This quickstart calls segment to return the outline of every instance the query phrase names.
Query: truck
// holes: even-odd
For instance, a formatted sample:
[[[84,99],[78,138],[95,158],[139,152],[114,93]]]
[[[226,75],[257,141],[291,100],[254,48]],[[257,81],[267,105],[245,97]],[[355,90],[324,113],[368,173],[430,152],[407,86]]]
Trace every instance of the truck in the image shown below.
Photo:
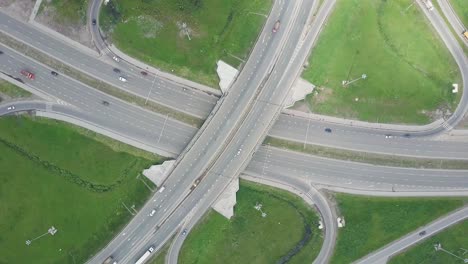
[[[28,78],[32,80],[34,80],[35,76],[34,74],[26,70],[21,70],[20,73]]]
[[[464,39],[468,40],[468,30],[464,30],[462,33],[462,35],[466,38]]]
[[[135,263],[136,264],[143,264],[149,257],[154,250],[154,248],[152,245]]]
[[[422,0],[428,10],[433,10],[433,8],[434,8],[432,3],[431,0]]]

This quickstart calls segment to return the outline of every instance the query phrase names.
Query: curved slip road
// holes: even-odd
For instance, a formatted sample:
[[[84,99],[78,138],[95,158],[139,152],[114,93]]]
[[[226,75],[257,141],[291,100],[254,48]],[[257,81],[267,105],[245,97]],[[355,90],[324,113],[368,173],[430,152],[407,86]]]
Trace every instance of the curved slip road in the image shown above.
[[[325,228],[324,231],[324,241],[318,256],[312,263],[328,263],[332,255],[335,243],[337,231],[337,225],[335,219],[335,213],[333,212],[326,199],[321,193],[304,181],[297,178],[290,178],[286,181],[281,181],[273,177],[266,175],[259,177],[255,177],[247,175],[240,175],[243,179],[278,188],[288,191],[300,197],[311,206],[315,206],[315,207],[320,215]],[[180,228],[166,256],[166,263],[170,264],[174,264],[178,263],[178,257],[184,241],[188,234],[196,224],[198,222],[198,218],[195,219],[192,217],[185,220],[185,222]],[[187,235],[182,235],[182,230],[187,230]]]

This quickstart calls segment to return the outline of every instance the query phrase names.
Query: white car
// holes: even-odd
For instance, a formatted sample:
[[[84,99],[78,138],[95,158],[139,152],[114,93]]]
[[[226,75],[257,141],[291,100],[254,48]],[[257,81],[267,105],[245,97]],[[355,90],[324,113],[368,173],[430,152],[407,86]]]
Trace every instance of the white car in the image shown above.
[[[117,62],[120,62],[120,58],[116,56],[113,56],[113,60]]]
[[[156,214],[156,209],[154,209],[150,212],[149,216],[154,216],[155,212]]]
[[[127,82],[127,79],[125,77],[121,76],[120,75],[119,80],[123,82]]]
[[[385,135],[385,138],[389,139],[394,137],[391,135]]]
[[[10,106],[6,109],[10,111],[12,110],[15,110],[15,106]]]
[[[165,190],[165,186],[164,186],[160,187],[160,188],[158,192],[161,193]]]

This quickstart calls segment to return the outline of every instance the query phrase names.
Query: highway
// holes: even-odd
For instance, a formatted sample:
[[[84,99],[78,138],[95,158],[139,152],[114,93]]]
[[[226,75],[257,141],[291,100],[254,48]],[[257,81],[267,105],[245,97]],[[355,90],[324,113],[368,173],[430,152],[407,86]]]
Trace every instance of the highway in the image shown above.
[[[421,241],[435,234],[452,225],[464,220],[468,218],[468,206],[466,206],[421,228],[407,235],[402,238],[387,245],[373,253],[355,262],[357,263],[362,264],[383,264],[387,262],[388,258]],[[425,235],[418,234],[422,231],[426,231]],[[460,263],[464,263],[461,260]]]
[[[55,77],[50,74],[52,69],[46,67],[0,44],[0,49],[5,53],[0,56],[0,71],[13,77],[20,78],[31,88],[39,90],[44,93],[56,98],[55,104],[61,104],[60,113],[71,116],[94,125],[99,128],[104,128],[110,132],[138,141],[148,146],[146,150],[170,157],[176,157],[181,152],[196,133],[196,129],[185,124],[125,102],[94,89],[63,75]],[[20,70],[25,68],[35,73],[35,80],[30,80],[20,74]],[[109,102],[108,107],[102,102]],[[34,108],[34,104],[28,108]]]
[[[282,114],[270,132],[270,135],[294,141],[338,148],[395,155],[411,155],[421,157],[454,159],[452,158],[465,159],[468,154],[468,143],[463,143],[430,141],[426,138],[416,138],[421,127],[414,126],[412,130],[388,130],[370,129],[363,127],[329,123],[317,120],[306,120],[288,115]],[[47,43],[51,42],[57,50],[65,50],[67,55],[64,60],[68,58],[68,62],[86,72],[90,71],[101,76],[101,72],[94,71],[94,66],[82,67],[83,63],[80,58],[89,58],[93,63],[97,61],[110,71],[117,83],[117,76],[111,70],[112,66],[82,52],[62,42],[42,33],[34,28],[16,21],[0,12],[0,21],[9,20],[13,21],[18,30],[8,28],[8,33],[27,42],[30,36],[42,36],[37,40],[44,45],[35,44],[35,47],[40,49],[48,45],[41,42],[41,38]],[[204,101],[205,93],[199,93],[189,89],[185,90],[177,85],[176,91],[181,90],[187,94],[177,94],[181,103],[176,106],[187,105],[184,100],[188,100],[197,105],[210,105],[199,115],[207,115],[218,98],[210,95],[208,101]],[[147,77],[155,82],[155,88],[136,90],[132,92],[144,98],[149,94],[153,95],[160,100],[164,100],[165,96],[160,96],[158,89],[160,78]],[[323,127],[333,127],[334,132],[330,135],[324,135]],[[444,124],[436,126],[438,132],[443,132]],[[400,136],[409,133],[413,137],[409,140]],[[386,134],[396,135],[390,140],[384,139]],[[431,134],[434,129],[424,129],[425,134]],[[136,68],[128,64],[124,63],[125,67]],[[462,108],[466,100],[460,103]],[[176,146],[180,151],[184,147]],[[61,57],[57,53],[54,57]],[[69,58],[67,54],[74,55]],[[463,63],[463,58],[458,60]],[[465,75],[468,71],[462,71]],[[458,42],[453,45],[458,46]],[[54,48],[52,52],[56,52]],[[447,31],[446,27],[442,26]]]
[[[38,64],[29,66],[29,61],[10,51],[8,60],[2,59],[1,72],[18,73],[21,67],[30,67],[38,72],[38,78],[32,83],[26,82],[72,106],[53,105],[51,109],[73,109],[83,115],[83,120],[92,120],[96,124],[104,124],[111,127],[114,132],[129,131],[127,137],[139,137],[141,142],[155,142],[165,144],[164,148],[178,154],[189,143],[188,149],[178,159],[176,168],[165,184],[167,188],[164,193],[157,193],[124,230],[99,254],[92,259],[90,263],[98,263],[111,254],[125,261],[136,259],[150,244],[161,246],[180,225],[185,218],[194,219],[201,217],[224,187],[246,167],[251,157],[278,115],[287,89],[297,75],[295,67],[301,68],[302,63],[295,64],[295,57],[301,58],[301,43],[301,36],[303,27],[314,2],[310,1],[288,4],[278,1],[275,5],[251,57],[229,94],[222,98],[214,113],[190,143],[188,142],[196,132],[192,127],[192,134],[188,136],[179,152],[174,146],[182,135],[172,135],[173,131],[182,130],[181,134],[188,134],[183,123],[178,127],[171,127],[176,122],[159,115],[145,111],[145,117],[140,116],[142,109],[134,106],[130,107],[126,103],[89,88],[86,95],[80,90],[83,85],[63,76],[54,80],[47,68]],[[312,182],[323,185],[335,185],[343,179],[346,171],[350,180],[338,186],[357,189],[374,188],[381,190],[405,191],[430,190],[466,190],[467,182],[460,175],[467,171],[445,171],[390,168],[351,163],[339,164],[322,159],[310,164],[312,158],[303,155],[297,160],[289,160],[283,165],[290,170],[270,174],[280,178],[286,173],[307,175]],[[259,175],[264,175],[269,153],[277,153],[283,159],[293,154],[270,148],[261,147],[248,167]],[[449,126],[457,124],[467,105],[460,104],[453,118],[448,121]],[[279,17],[282,21],[281,30],[276,34],[271,34],[271,26]],[[191,192],[190,187],[199,176],[204,176],[203,183]],[[153,208],[158,208],[158,214],[151,219],[146,214]],[[318,25],[322,24],[328,12],[317,16]],[[162,224],[153,237],[152,231],[157,223]],[[165,129],[171,133],[167,141],[163,136]],[[140,131],[149,125],[154,127],[146,133]],[[335,176],[328,177],[331,167],[336,170]],[[188,89],[195,94],[190,98],[198,98],[198,94],[206,94]],[[313,28],[316,32],[310,35],[315,39],[319,32],[319,28]],[[110,107],[105,107],[101,101],[110,101]],[[263,164],[257,158],[264,151]],[[9,18],[0,12],[0,20]],[[12,60],[19,60],[20,64],[13,66]],[[443,126],[430,133],[444,131]],[[431,134],[422,131],[414,136]],[[139,124],[128,124],[130,119]],[[23,37],[32,32],[19,34]],[[402,141],[399,145],[404,146],[406,142]],[[143,82],[138,87],[148,85]],[[425,144],[418,143],[422,149]],[[129,127],[136,127],[134,132]],[[101,62],[112,68],[110,64]],[[155,76],[153,82],[159,79]],[[292,14],[300,12],[298,16]]]
[[[399,192],[403,195],[407,192],[449,192],[462,191],[468,193],[468,170],[444,170],[430,169],[404,168],[381,166],[331,159],[263,146],[256,153],[244,172],[245,174],[254,176],[261,175],[268,175],[279,179],[287,177],[297,177],[312,182],[314,185],[327,187],[331,186],[345,189],[364,190],[371,190],[377,192]]]
[[[230,168],[243,165],[239,158],[247,159],[249,154],[248,147],[238,155],[242,142],[236,140],[236,135],[245,123],[247,113],[245,110],[250,108],[252,112],[261,111],[255,116],[262,116],[265,111],[271,109],[262,102],[254,101],[255,98],[259,98],[265,89],[269,92],[273,92],[275,88],[279,87],[277,78],[282,76],[272,74],[272,80],[268,78],[270,73],[275,71],[273,62],[280,61],[277,55],[287,39],[289,45],[293,45],[302,32],[302,26],[293,26],[294,12],[298,12],[301,2],[297,2],[286,5],[283,1],[277,1],[274,5],[269,18],[258,42],[237,81],[226,96],[222,98],[223,102],[212,117],[205,124],[195,137],[193,144],[189,145],[188,150],[177,160],[177,164],[167,180],[165,193],[171,195],[158,206],[168,213],[155,215],[153,223],[159,223],[160,227],[155,235],[139,236],[140,240],[136,245],[122,244],[119,237],[111,242],[99,255],[92,259],[90,263],[98,263],[111,254],[116,254],[121,261],[127,262],[138,257],[147,246],[154,244],[158,247],[162,245],[176,229],[178,224],[184,219],[200,200],[206,201],[201,203],[203,209],[209,206],[229,182],[232,177],[226,173],[228,169],[237,171],[239,168]],[[282,19],[282,30],[273,35],[271,28],[277,19]],[[186,197],[193,182],[202,175],[204,177],[201,184],[191,192],[191,196]],[[288,59],[291,55],[286,52],[281,54],[281,66],[287,66]],[[251,137],[254,145],[250,147],[253,149],[259,140]],[[263,133],[268,124],[264,124],[259,130]],[[269,81],[276,82],[276,86],[267,86]],[[294,39],[289,33],[290,28],[294,29]],[[222,169],[218,169],[220,162],[215,162],[221,159]],[[132,221],[128,226],[135,226],[136,221]],[[242,136],[249,137],[249,130]],[[310,6],[302,10],[311,10]],[[308,13],[302,12],[307,18]],[[312,5],[311,0],[306,3]],[[270,118],[271,114],[264,119]],[[156,200],[159,195],[155,195]]]
[[[377,153],[391,155],[406,156],[424,158],[451,159],[468,159],[468,142],[441,141],[426,137],[405,137],[403,132],[389,131],[376,128],[370,128],[360,127],[311,119],[304,117],[282,114],[269,132],[269,136],[296,142],[327,147],[372,153]],[[330,128],[333,133],[326,133],[324,128]],[[391,138],[386,138],[386,135],[391,135]]]
[[[196,89],[191,89],[193,82],[188,81],[180,82],[175,82],[166,78],[149,74],[145,77],[139,72],[142,70],[135,67],[124,61],[116,62],[106,56],[99,58],[95,55],[71,46],[67,43],[43,32],[32,26],[15,19],[5,14],[0,8],[0,30],[5,33],[47,54],[52,57],[93,77],[108,83],[127,92],[158,103],[178,111],[186,113],[203,119],[207,117],[218,100],[218,96]],[[119,81],[118,76],[123,76],[129,81],[125,83]],[[114,67],[120,69],[121,73],[117,73],[113,71]]]
[[[151,120],[143,121],[137,126],[128,126],[121,131],[117,131],[115,120],[117,119],[126,124],[132,124],[137,121],[135,117],[149,115],[148,111],[99,92],[77,81],[71,79],[62,74],[57,79],[50,75],[51,69],[40,64],[4,46],[0,46],[5,53],[0,60],[0,71],[15,77],[20,77],[19,71],[24,67],[32,67],[40,81],[26,81],[27,86],[56,98],[63,102],[88,111],[96,110],[92,116],[95,121],[90,122],[102,128],[107,128],[119,133],[124,133],[129,137],[137,139],[147,146],[147,150],[171,157],[176,157],[186,146],[197,130],[190,126],[157,114],[150,114]],[[439,141],[426,138],[407,138],[399,136],[389,139],[384,138],[387,131],[374,128],[357,127],[338,123],[332,123],[310,118],[290,115],[282,113],[269,131],[269,135],[276,137],[299,142],[343,149],[404,156],[412,156],[433,158],[468,159],[468,142]],[[153,136],[142,137],[141,135],[151,131],[157,134],[164,130],[161,140],[155,141]],[[95,103],[103,101],[115,102],[108,107]],[[132,115],[120,114],[131,108]],[[100,114],[105,112],[114,117],[110,119]],[[324,132],[326,127],[331,128],[333,132],[329,134]],[[62,85],[63,80],[67,80],[67,85]],[[95,102],[91,108],[89,107],[91,102]],[[164,140],[166,136],[171,140]],[[116,110],[115,103],[119,106]]]

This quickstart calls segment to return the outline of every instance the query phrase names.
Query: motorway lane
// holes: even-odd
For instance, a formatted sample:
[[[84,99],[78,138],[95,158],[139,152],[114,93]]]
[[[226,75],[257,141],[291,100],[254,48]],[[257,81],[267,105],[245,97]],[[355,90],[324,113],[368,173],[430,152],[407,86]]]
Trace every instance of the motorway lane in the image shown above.
[[[338,124],[315,120],[310,122],[308,118],[282,114],[269,132],[269,135],[275,137],[297,142],[301,144],[305,143],[341,149],[346,149],[364,152],[404,156],[445,159],[468,159],[468,142],[440,141],[425,137],[421,137],[409,138],[405,137],[403,132],[390,132],[373,128],[354,127],[346,125]],[[324,128],[330,128],[333,133],[326,133]],[[386,135],[391,135],[393,138],[386,138]]]
[[[160,149],[162,154],[175,157],[182,151],[196,132],[196,129],[180,122],[165,117],[127,103],[89,87],[66,76],[62,75],[55,77],[50,74],[50,69],[0,44],[0,46],[4,54],[0,56],[0,71],[15,77],[20,77],[26,84],[47,94],[52,95],[58,99],[57,103],[70,106],[64,110],[64,114],[68,111],[74,111],[74,115],[80,112],[86,113],[80,117],[80,118],[98,126],[103,127],[114,132],[139,141],[148,143],[151,147]],[[30,80],[23,76],[19,73],[21,69],[28,69],[33,72],[36,76],[35,80]],[[109,102],[109,106],[103,105],[103,101]]]
[[[348,189],[399,192],[410,192],[414,191],[421,192],[468,191],[468,170],[447,170],[404,168],[381,166],[324,158],[270,147],[262,146],[254,156],[244,173],[248,175],[268,175],[280,178],[295,177],[307,180],[314,184],[318,185],[339,187]]]
[[[150,74],[143,76],[140,73],[141,70],[123,61],[118,63],[110,59],[105,61],[80,50],[37,29],[28,24],[24,23],[13,18],[4,13],[0,10],[0,30],[69,65],[78,69],[87,74],[128,92],[139,96],[150,100],[174,109],[203,119],[207,117],[216,103],[219,97],[193,89],[189,89],[189,86]],[[119,75],[127,78],[129,82],[125,83],[118,80]],[[118,68],[122,71],[120,74],[113,72],[113,68]]]
[[[411,233],[398,240],[393,242],[355,262],[357,263],[362,264],[372,264],[381,263],[383,264],[387,262],[388,258],[419,242],[420,242],[441,231],[444,229],[449,227],[468,218],[468,206],[466,206],[460,209],[425,226],[420,228],[414,232]],[[425,230],[426,234],[422,236],[418,233]],[[458,262],[463,264],[463,261]]]

